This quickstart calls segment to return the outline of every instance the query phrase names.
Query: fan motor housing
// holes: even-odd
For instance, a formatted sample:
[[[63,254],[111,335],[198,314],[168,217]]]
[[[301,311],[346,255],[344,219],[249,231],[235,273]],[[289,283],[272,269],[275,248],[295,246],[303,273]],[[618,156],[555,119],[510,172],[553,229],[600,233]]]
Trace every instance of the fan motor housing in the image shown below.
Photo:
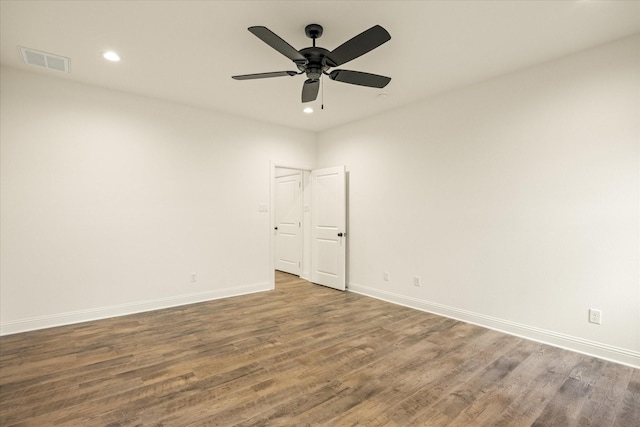
[[[308,60],[308,64],[297,64],[299,70],[305,72],[308,78],[315,80],[319,79],[324,71],[331,67],[326,62],[325,58],[327,58],[330,52],[326,49],[318,47],[309,47],[301,50],[298,52]]]

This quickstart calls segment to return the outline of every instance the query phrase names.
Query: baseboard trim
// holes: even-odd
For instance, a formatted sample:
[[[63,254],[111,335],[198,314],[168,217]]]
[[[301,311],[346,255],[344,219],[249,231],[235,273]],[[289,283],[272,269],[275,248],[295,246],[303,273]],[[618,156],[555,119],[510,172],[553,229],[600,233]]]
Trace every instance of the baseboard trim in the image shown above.
[[[629,366],[640,369],[640,352],[634,351],[580,338],[485,315],[444,305],[373,288],[355,283],[349,282],[348,287],[349,291],[407,307],[439,315],[477,325],[527,339]]]
[[[272,284],[267,282],[188,294],[137,302],[57,314],[9,321],[0,323],[0,336],[9,335],[24,332],[109,318],[180,306],[224,298],[266,291],[273,290]]]

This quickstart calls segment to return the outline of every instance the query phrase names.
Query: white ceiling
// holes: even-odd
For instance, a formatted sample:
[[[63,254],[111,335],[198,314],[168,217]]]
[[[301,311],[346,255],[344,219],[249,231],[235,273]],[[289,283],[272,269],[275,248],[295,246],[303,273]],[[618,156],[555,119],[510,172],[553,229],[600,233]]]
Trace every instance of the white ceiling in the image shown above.
[[[197,106],[312,131],[319,131],[417,101],[429,96],[543,62],[640,32],[640,1],[629,0],[437,1],[59,1],[24,1],[0,0],[0,62],[5,65],[113,89]],[[325,32],[316,44],[330,50],[375,24],[384,26],[393,37],[388,43],[338,68],[362,71],[393,77],[391,83],[384,89],[365,88],[324,79],[324,110],[320,110],[320,97],[312,105],[317,111],[310,115],[303,114],[300,95],[305,76],[285,77],[246,81],[231,80],[232,75],[296,69],[293,63],[246,30],[250,26],[265,25],[297,49],[310,46],[312,41],[304,35],[304,27],[311,23],[322,24]],[[43,70],[24,64],[18,51],[18,45],[71,58],[71,74]],[[115,49],[123,59],[118,63],[109,63],[101,57],[102,51]]]

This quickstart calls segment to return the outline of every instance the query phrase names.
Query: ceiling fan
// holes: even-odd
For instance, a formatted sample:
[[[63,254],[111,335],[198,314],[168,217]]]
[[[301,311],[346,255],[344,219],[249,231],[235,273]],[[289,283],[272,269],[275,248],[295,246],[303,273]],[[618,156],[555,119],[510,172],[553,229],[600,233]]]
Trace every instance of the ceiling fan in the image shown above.
[[[245,80],[298,75],[305,73],[307,77],[302,89],[302,103],[314,101],[318,96],[320,78],[324,75],[328,75],[331,80],[368,87],[383,88],[390,82],[391,78],[379,75],[356,71],[338,69],[328,72],[328,70],[346,63],[376,48],[391,39],[389,33],[378,24],[352,38],[336,48],[332,51],[316,46],[316,40],[323,34],[323,26],[316,24],[310,24],[305,27],[305,35],[313,40],[313,46],[297,50],[269,29],[263,26],[252,26],[247,29],[270,46],[294,62],[299,71],[281,71],[231,76],[237,80]]]

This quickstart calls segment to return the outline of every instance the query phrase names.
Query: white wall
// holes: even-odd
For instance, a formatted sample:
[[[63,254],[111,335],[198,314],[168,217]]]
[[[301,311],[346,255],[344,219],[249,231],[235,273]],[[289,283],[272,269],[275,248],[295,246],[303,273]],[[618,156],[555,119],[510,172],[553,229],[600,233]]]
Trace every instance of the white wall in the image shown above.
[[[259,212],[259,204],[269,202],[271,163],[315,166],[315,135],[217,113],[69,82],[58,78],[5,68],[0,73],[1,168],[0,255],[0,325],[2,334],[268,289],[274,280],[270,266],[269,213]],[[197,272],[197,283],[190,283],[190,272]]]
[[[346,164],[350,183],[348,278],[350,290],[462,319],[640,367],[640,124],[640,39],[635,37],[452,92],[379,116],[321,133],[316,155],[315,135],[212,112],[82,85],[44,75],[4,68],[0,69],[0,330],[2,334],[267,289],[271,286],[269,213],[259,212],[259,204],[268,203],[272,165],[295,165],[309,169]],[[603,310],[602,326],[586,322],[589,307]],[[412,276],[421,276],[422,287],[413,287]],[[390,272],[390,282],[382,281],[382,271]],[[198,282],[190,283],[190,272],[197,272]]]
[[[640,367],[639,195],[640,85],[640,37],[634,37],[455,91],[397,110],[319,134],[318,167],[345,164],[350,174],[350,245],[348,279],[351,290],[480,324]],[[603,310],[602,326],[587,323],[589,307]],[[413,275],[421,277],[422,287],[413,287]],[[383,281],[383,271],[390,272],[390,282]]]

